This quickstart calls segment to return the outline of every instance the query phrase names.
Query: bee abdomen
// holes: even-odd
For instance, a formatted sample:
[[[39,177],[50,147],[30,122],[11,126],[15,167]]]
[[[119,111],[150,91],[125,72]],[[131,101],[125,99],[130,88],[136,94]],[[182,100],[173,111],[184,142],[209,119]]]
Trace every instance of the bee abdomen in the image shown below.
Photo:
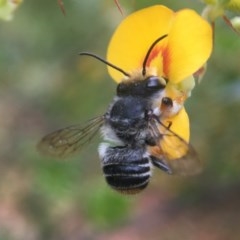
[[[102,166],[105,177],[108,184],[114,189],[122,193],[128,194],[132,194],[137,193],[144,189],[148,184],[150,179],[151,173],[151,163],[149,154],[146,151],[144,147],[138,147],[134,148],[130,146],[120,146],[112,147],[105,143],[102,143],[99,148],[99,154],[102,162]]]
[[[145,188],[148,184],[150,179],[151,173],[150,163],[141,165],[134,165],[128,164],[128,165],[120,163],[115,163],[113,164],[108,164],[104,166],[103,165],[103,170],[107,183],[114,189],[122,193],[129,194],[134,194],[139,192]]]
[[[108,164],[104,165],[103,170],[105,176],[110,175],[126,175],[126,174],[131,176],[138,175],[144,175],[144,174],[149,172],[150,171],[150,167],[149,164],[143,165],[128,165],[120,163],[114,163],[112,164]]]
[[[107,183],[114,189],[124,194],[134,194],[138,193],[147,187],[147,184],[148,186],[150,176],[141,177],[137,176],[139,177],[120,176],[122,177],[116,176],[107,176],[106,179]]]

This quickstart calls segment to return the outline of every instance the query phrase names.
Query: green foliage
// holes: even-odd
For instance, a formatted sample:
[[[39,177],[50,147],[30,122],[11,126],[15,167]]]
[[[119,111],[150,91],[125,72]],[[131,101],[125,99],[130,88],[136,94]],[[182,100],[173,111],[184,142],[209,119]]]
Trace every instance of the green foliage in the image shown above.
[[[93,231],[102,232],[122,226],[133,212],[132,208],[141,213],[142,206],[147,209],[151,203],[151,198],[157,199],[157,204],[164,208],[173,199],[177,202],[186,202],[191,199],[193,206],[197,201],[200,208],[202,199],[214,189],[224,195],[224,189],[230,188],[237,192],[239,187],[240,177],[239,125],[240,119],[239,109],[240,105],[240,78],[239,67],[240,45],[239,37],[220,19],[216,20],[214,52],[208,64],[208,70],[201,84],[196,87],[187,103],[187,110],[190,116],[192,142],[200,156],[206,163],[204,174],[194,179],[175,181],[156,170],[153,179],[157,175],[162,177],[163,181],[153,183],[156,190],[153,194],[150,190],[138,198],[122,196],[107,187],[103,177],[97,154],[98,139],[90,146],[75,156],[66,160],[56,160],[40,155],[35,148],[38,141],[43,135],[58,128],[82,122],[104,113],[114,94],[116,85],[107,74],[106,66],[94,59],[78,56],[79,51],[89,51],[105,57],[107,45],[113,30],[122,17],[113,1],[64,1],[67,15],[63,15],[56,1],[44,1],[25,1],[15,13],[13,22],[0,22],[0,70],[1,74],[0,89],[0,166],[0,212],[9,206],[10,218],[15,220],[10,225],[0,216],[0,239],[8,240],[25,240],[28,233],[35,239],[96,239]],[[164,1],[165,4],[174,9],[185,7],[193,8],[200,12],[203,7],[196,1]],[[160,2],[152,1],[121,2],[121,7],[133,10]],[[81,232],[87,232],[86,228],[94,234],[82,237]],[[165,226],[162,221],[155,229],[159,237],[158,227]],[[162,212],[157,215],[153,222],[162,217]],[[145,218],[153,226],[149,215]],[[163,203],[162,197],[168,199]]]
[[[99,228],[110,228],[114,227],[126,219],[128,215],[130,208],[131,199],[123,195],[115,194],[117,193],[112,190],[102,181],[98,182],[100,183],[95,182],[89,187],[85,187],[84,202],[84,212],[87,218],[93,222]]]

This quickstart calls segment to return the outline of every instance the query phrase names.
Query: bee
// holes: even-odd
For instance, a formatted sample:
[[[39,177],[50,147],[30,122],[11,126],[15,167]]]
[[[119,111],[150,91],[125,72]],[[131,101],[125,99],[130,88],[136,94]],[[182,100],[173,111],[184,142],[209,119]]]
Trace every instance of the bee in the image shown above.
[[[98,151],[101,162],[102,168],[106,181],[111,187],[119,192],[126,194],[133,194],[138,193],[148,186],[154,166],[169,174],[192,175],[201,171],[202,165],[193,147],[178,135],[171,130],[171,122],[167,125],[163,123],[164,109],[170,110],[174,110],[173,100],[165,95],[165,89],[167,82],[165,78],[147,74],[146,65],[149,56],[154,46],[160,41],[168,35],[164,35],[157,39],[150,47],[144,59],[141,73],[132,76],[120,68],[93,54],[84,52],[80,54],[91,56],[105,63],[123,74],[129,80],[120,82],[117,86],[116,95],[104,114],[89,121],[84,126],[80,125],[76,125],[61,129],[49,134],[42,138],[38,145],[40,152],[56,157],[66,157],[76,152],[81,149],[90,142],[97,132],[101,132],[104,142],[99,145]]]

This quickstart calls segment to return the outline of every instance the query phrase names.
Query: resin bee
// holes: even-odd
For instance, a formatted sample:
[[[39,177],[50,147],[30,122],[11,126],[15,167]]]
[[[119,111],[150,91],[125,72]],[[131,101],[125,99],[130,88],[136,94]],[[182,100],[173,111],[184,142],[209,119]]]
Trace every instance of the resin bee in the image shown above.
[[[123,70],[93,54],[89,53],[81,53],[81,55],[89,55],[98,59],[117,70],[129,78],[127,81],[123,81],[117,85],[116,95],[105,114],[89,121],[85,126],[77,125],[61,129],[49,134],[42,139],[38,145],[38,149],[42,152],[55,157],[65,157],[79,150],[91,140],[100,129],[105,142],[100,144],[98,150],[104,175],[107,182],[112,188],[122,193],[129,194],[135,194],[146,188],[150,180],[153,166],[154,166],[169,174],[191,175],[200,172],[201,168],[201,164],[193,148],[183,139],[171,130],[171,122],[167,126],[162,123],[163,112],[160,111],[159,105],[163,105],[163,109],[173,109],[174,107],[172,99],[166,96],[164,90],[167,83],[166,79],[146,74],[146,63],[154,45],[168,35],[164,35],[156,40],[150,47],[144,59],[141,75],[131,76]],[[167,145],[171,151],[165,151]]]

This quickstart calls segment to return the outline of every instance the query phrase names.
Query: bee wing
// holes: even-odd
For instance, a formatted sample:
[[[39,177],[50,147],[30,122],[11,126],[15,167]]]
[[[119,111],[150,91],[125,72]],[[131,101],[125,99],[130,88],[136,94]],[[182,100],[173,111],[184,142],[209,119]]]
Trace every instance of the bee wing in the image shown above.
[[[154,137],[157,139],[158,145],[150,148],[150,153],[154,156],[153,161],[154,165],[159,167],[161,169],[166,171],[171,174],[184,175],[194,175],[200,173],[203,165],[193,147],[189,144],[177,134],[170,130],[170,127],[167,127],[160,122],[155,122],[151,124],[151,131]]]
[[[84,146],[89,143],[94,136],[95,136],[99,129],[103,124],[104,120],[104,116],[100,116],[89,121],[85,126],[79,125],[75,125],[60,129],[49,134],[42,138],[40,142],[38,143],[37,147],[40,152],[47,155],[55,157],[59,157],[63,158],[72,154],[80,150]]]

